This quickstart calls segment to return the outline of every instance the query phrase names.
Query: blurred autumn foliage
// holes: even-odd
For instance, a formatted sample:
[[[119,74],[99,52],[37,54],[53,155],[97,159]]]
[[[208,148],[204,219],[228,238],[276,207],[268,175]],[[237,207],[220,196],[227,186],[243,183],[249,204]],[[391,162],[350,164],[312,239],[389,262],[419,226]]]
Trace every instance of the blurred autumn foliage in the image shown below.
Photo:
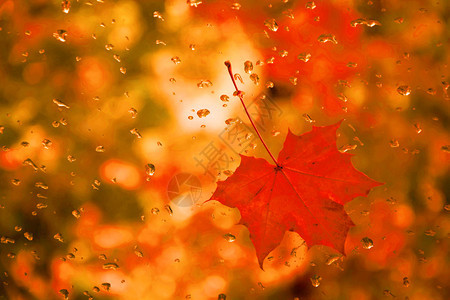
[[[384,1],[220,0],[115,1],[111,0],[20,1],[4,0],[0,6],[0,299],[378,299],[382,298],[419,299],[449,299],[450,175],[449,36],[450,2],[443,0]],[[280,246],[268,256],[261,271],[247,229],[239,223],[239,211],[209,200],[218,180],[229,177],[240,163],[239,154],[269,158],[248,123],[222,62],[231,60],[238,84],[268,146],[278,154],[289,127],[296,135],[310,130],[312,125],[329,125],[343,119],[337,142],[340,151],[355,154],[352,160],[354,167],[384,185],[374,189],[367,198],[359,197],[344,207],[354,223],[345,243],[346,257],[322,245],[308,249],[299,235],[287,232]]]

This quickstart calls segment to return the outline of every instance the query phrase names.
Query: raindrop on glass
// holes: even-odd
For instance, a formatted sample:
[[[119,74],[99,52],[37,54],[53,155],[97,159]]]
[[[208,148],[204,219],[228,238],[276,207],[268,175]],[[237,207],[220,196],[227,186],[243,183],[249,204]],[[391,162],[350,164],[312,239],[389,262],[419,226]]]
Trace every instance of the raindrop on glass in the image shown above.
[[[197,114],[199,118],[205,117],[209,115],[210,113],[211,112],[207,109],[201,109],[197,111]]]
[[[361,239],[361,243],[363,248],[365,249],[369,249],[373,248],[374,245],[372,240],[370,238],[366,237],[365,237]]]
[[[406,85],[402,85],[397,88],[397,92],[401,95],[406,96],[410,95],[411,91],[411,90],[410,86]]]
[[[331,42],[335,44],[339,44],[338,43],[336,39],[335,35],[331,34],[323,34],[319,36],[318,39],[319,42],[324,43]]]
[[[233,235],[229,233],[228,233],[224,235],[223,234],[224,239],[229,242],[234,242],[236,239],[237,238]]]
[[[272,18],[270,19],[265,20],[264,25],[269,29],[272,31],[276,32],[278,29],[278,25],[275,19]]]
[[[311,284],[315,287],[319,287],[320,283],[322,279],[321,276],[317,275],[313,275],[310,279],[311,280]]]

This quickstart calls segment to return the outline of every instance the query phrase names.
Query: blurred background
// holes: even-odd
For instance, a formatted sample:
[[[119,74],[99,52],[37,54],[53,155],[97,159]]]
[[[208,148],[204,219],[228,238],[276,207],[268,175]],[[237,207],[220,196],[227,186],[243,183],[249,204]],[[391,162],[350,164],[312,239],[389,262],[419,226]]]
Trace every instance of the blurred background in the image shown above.
[[[204,0],[139,1],[87,0],[2,0],[0,8],[0,299],[449,299],[450,175],[449,36],[450,2],[443,0],[386,1]],[[374,189],[367,198],[358,197],[345,206],[355,225],[346,240],[346,258],[329,247],[315,246],[309,251],[298,234],[287,233],[281,245],[266,259],[261,271],[246,228],[238,224],[239,211],[209,200],[218,180],[225,180],[240,163],[239,154],[268,158],[246,117],[223,62],[231,61],[239,88],[245,92],[244,100],[269,148],[278,154],[289,127],[296,135],[343,119],[336,142],[340,151],[354,153],[353,166],[384,185]]]

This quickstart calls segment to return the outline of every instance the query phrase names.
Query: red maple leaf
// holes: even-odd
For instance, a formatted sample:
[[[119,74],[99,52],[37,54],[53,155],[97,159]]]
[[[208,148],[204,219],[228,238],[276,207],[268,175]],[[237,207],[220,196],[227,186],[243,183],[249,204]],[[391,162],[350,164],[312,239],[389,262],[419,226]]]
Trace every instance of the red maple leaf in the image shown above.
[[[336,131],[341,122],[333,125],[313,128],[310,132],[298,136],[289,131],[282,149],[277,158],[278,166],[270,164],[264,159],[241,155],[241,163],[233,175],[224,181],[219,181],[211,200],[216,200],[227,206],[238,208],[241,214],[240,224],[248,227],[251,239],[255,247],[259,263],[261,267],[266,256],[279,245],[286,230],[297,232],[305,241],[309,247],[319,244],[329,246],[343,253],[346,236],[353,223],[345,211],[344,204],[359,196],[366,196],[372,187],[381,185],[354,168],[351,162],[351,154],[338,152],[336,145]]]
[[[275,160],[253,122],[243,101],[242,93],[238,90],[232,75],[230,62],[225,62],[229,72],[245,110],[255,130],[275,164],[271,164],[263,159],[241,155],[241,163],[233,175],[223,181],[219,181],[217,188],[210,200],[216,200],[227,206],[238,208],[241,214],[240,224],[248,227],[251,239],[255,247],[258,260],[261,268],[265,257],[278,246],[287,230],[297,232],[305,241],[308,247],[315,245],[325,245],[333,248],[344,254],[344,246],[347,234],[353,223],[345,211],[344,204],[359,196],[366,196],[372,188],[381,184],[371,179],[354,168],[351,162],[352,154],[338,152],[336,145],[336,131],[341,122],[328,126],[319,127],[313,126],[312,131],[298,136],[289,131],[282,149]]]

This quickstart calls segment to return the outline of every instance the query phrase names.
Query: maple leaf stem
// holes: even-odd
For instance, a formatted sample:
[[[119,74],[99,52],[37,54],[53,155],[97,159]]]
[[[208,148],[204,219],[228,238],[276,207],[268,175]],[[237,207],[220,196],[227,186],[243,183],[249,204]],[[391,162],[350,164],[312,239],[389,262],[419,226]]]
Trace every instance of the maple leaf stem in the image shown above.
[[[225,61],[225,64],[227,68],[232,81],[235,88],[238,96],[249,119],[252,125],[260,140],[264,146],[266,150],[278,168],[279,167],[280,167],[277,161],[269,149],[262,137],[259,131],[253,121],[243,100],[243,93],[238,88],[232,72],[231,65],[230,61]]]

